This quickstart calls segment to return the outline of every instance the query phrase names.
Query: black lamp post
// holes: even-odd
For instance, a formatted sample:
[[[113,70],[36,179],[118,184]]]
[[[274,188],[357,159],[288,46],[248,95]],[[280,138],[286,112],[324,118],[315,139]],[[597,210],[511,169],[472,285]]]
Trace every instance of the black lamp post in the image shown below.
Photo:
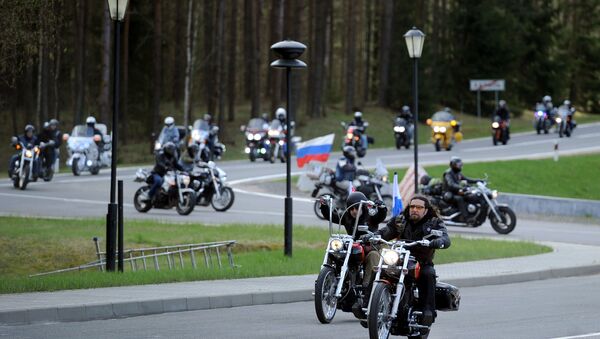
[[[110,202],[108,206],[106,237],[106,271],[115,271],[116,230],[118,211],[117,205],[115,201],[116,191],[116,171],[118,136],[119,87],[120,45],[120,38],[121,22],[125,16],[128,0],[108,0],[110,15],[115,24],[114,37],[114,58],[113,91],[112,142],[111,174],[110,197]]]
[[[271,49],[281,58],[272,62],[270,66],[276,68],[285,68],[287,79],[287,94],[286,98],[287,102],[287,129],[286,166],[286,185],[284,243],[284,255],[292,257],[292,209],[291,186],[291,139],[292,135],[291,124],[293,117],[291,106],[291,85],[290,81],[292,68],[305,68],[308,66],[303,62],[296,59],[302,55],[306,48],[304,44],[295,41],[285,40],[272,45]]]
[[[425,36],[426,35],[415,27],[411,28],[404,36],[407,46],[410,58],[414,60],[413,92],[414,96],[413,105],[413,110],[415,115],[414,134],[414,176],[415,194],[418,193],[418,136],[417,132],[418,126],[418,59],[421,57]]]

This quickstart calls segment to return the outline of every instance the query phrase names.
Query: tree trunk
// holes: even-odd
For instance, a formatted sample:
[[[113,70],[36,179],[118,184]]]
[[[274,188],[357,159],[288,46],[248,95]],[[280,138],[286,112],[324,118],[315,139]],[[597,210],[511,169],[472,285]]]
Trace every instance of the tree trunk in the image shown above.
[[[382,22],[380,40],[379,66],[380,73],[379,77],[378,104],[381,106],[386,106],[389,104],[388,97],[389,67],[392,36],[392,26],[394,2],[391,0],[382,0]]]
[[[251,92],[253,75],[252,72],[253,68],[252,64],[254,63],[252,59],[253,43],[254,39],[253,38],[253,18],[254,20],[253,10],[254,6],[253,5],[254,0],[244,0],[244,14],[243,18],[244,30],[243,29],[244,50],[251,55],[247,55],[243,58],[244,64],[244,99],[251,99]]]
[[[205,96],[207,111],[214,116],[216,112],[216,95],[218,91],[216,82],[217,78],[217,70],[215,66],[217,62],[216,50],[215,21],[214,0],[206,0],[204,3],[204,54],[205,56],[203,61],[204,65],[204,80],[201,82],[204,87],[203,92]]]
[[[326,1],[317,0],[314,4],[315,6],[314,11],[316,12],[315,16],[313,32],[314,39],[312,49],[311,67],[309,69],[309,81],[308,92],[309,101],[307,107],[307,115],[313,117],[318,117],[322,116],[322,106],[325,75],[325,69],[324,65],[327,47],[326,35],[327,27],[328,5]]]
[[[271,27],[269,47],[273,44],[282,40],[283,40],[283,31],[284,9],[284,0],[273,0],[272,4],[271,19]],[[283,72],[270,68],[269,67],[267,84],[269,84],[268,91],[271,101],[271,113],[281,104],[281,92]],[[270,52],[269,55],[271,56],[270,61],[275,60],[276,57],[274,53]]]
[[[218,107],[218,125],[221,131],[222,136],[223,138],[223,133],[227,133],[223,128],[223,124],[225,112],[224,96],[225,84],[225,70],[224,33],[225,17],[224,19],[225,6],[225,2],[219,0],[217,10],[217,32],[216,36],[217,60],[216,69],[218,73],[217,81],[218,83],[217,87]]]
[[[83,108],[85,100],[85,61],[86,39],[86,32],[85,28],[86,24],[86,14],[87,0],[79,0],[77,3],[76,38],[76,44],[78,48],[75,49],[76,66],[75,69],[75,88],[76,94],[74,112],[74,124],[80,124],[83,120]]]
[[[249,52],[249,59],[251,63],[250,68],[250,72],[251,86],[250,90],[251,96],[251,109],[250,116],[255,117],[259,115],[260,111],[260,71],[260,37],[261,32],[260,29],[260,10],[262,7],[262,1],[258,1],[257,6],[252,6],[252,33],[251,37],[252,41],[252,47]]]
[[[43,83],[42,85],[43,77],[44,53],[44,41],[43,26],[40,30],[39,34],[38,57],[38,62],[37,85],[37,92],[36,121],[36,125],[40,126],[43,120],[42,114],[43,96]]]
[[[154,0],[154,39],[153,46],[154,44],[153,61],[153,88],[152,109],[151,132],[155,131],[160,126],[160,109],[161,97],[162,75],[162,21],[161,0]]]
[[[372,1],[366,1],[367,22],[366,43],[366,60],[365,83],[363,97],[363,102],[369,102],[370,98],[371,72],[371,56],[372,52],[371,41],[372,37],[373,15],[373,10]]]
[[[234,1],[231,6],[230,29],[229,36],[228,59],[228,85],[227,83],[228,91],[228,121],[233,121],[235,117],[236,89],[236,81],[237,69],[236,65],[237,55],[237,36],[238,28],[237,30],[238,18],[238,2]]]
[[[345,110],[349,115],[354,109],[355,74],[356,60],[356,45],[355,8],[355,4],[353,0],[346,3],[346,42],[346,59],[345,80],[346,84],[345,95]]]
[[[182,63],[184,47],[184,37],[182,33],[183,12],[184,12],[183,0],[176,0],[175,15],[175,37],[173,46],[174,52],[172,76],[172,91],[171,96],[176,108],[181,109],[182,93],[182,75],[184,72],[182,69]]]
[[[198,29],[198,12],[196,8],[194,0],[188,0],[187,32],[186,37],[187,37],[186,48],[186,64],[184,88],[184,126],[188,126],[191,122],[191,96],[193,79],[195,56],[195,41],[197,41]]]
[[[105,3],[103,15],[103,36],[102,40],[103,42],[102,57],[102,68],[100,90],[98,101],[100,109],[100,115],[99,120],[103,123],[108,123],[110,115],[110,101],[111,57],[112,45],[111,47],[112,38],[112,22],[109,13],[107,1]]]

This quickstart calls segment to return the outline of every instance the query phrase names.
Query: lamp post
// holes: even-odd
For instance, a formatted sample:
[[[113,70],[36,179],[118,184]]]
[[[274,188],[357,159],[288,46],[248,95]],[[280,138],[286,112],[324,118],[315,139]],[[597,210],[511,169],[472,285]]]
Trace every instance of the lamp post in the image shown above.
[[[292,209],[291,186],[291,139],[292,135],[291,126],[291,121],[293,117],[291,106],[291,68],[305,68],[308,66],[303,62],[296,59],[302,55],[306,48],[305,44],[290,40],[284,40],[272,45],[271,49],[281,58],[272,62],[270,66],[276,68],[286,68],[287,92],[286,98],[287,104],[287,118],[286,125],[287,131],[286,140],[287,146],[285,151],[286,159],[286,188],[284,230],[284,255],[292,257]]]
[[[404,36],[409,54],[410,58],[414,59],[413,93],[414,97],[413,102],[413,110],[415,115],[414,134],[414,177],[415,195],[418,191],[418,135],[417,131],[418,127],[418,59],[421,57],[425,36],[426,35],[415,27],[411,28]]]
[[[113,85],[113,101],[112,134],[111,180],[110,189],[110,202],[108,206],[106,237],[106,271],[115,271],[116,226],[117,226],[118,207],[115,201],[116,191],[116,171],[118,136],[119,87],[120,45],[120,38],[121,22],[125,16],[128,0],[108,0],[108,4],[111,18],[115,23],[114,38],[114,62]]]

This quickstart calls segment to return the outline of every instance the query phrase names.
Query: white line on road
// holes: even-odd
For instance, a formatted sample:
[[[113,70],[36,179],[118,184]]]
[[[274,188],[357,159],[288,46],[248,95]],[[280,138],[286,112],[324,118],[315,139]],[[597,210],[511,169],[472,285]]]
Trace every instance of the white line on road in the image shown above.
[[[597,333],[591,333],[579,335],[573,336],[559,337],[551,338],[554,339],[568,339],[583,338],[596,337],[594,336],[600,337],[600,332],[595,332]]]
[[[243,190],[238,188],[234,188],[235,192],[244,194],[253,195],[270,198],[279,199],[283,199],[286,197],[285,196],[273,194],[266,193],[254,192]],[[315,199],[301,198],[296,197],[292,200],[303,202],[314,203]]]

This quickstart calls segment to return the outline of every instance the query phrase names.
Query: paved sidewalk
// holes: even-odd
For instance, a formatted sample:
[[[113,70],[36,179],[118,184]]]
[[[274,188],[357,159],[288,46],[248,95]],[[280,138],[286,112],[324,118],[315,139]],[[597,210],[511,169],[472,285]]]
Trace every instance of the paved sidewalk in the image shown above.
[[[0,295],[0,325],[11,325],[47,322],[83,321],[89,320],[117,318],[162,313],[266,304],[308,301],[313,299],[312,294],[316,275],[191,282],[164,284],[63,291]],[[596,274],[600,273],[600,247],[546,242],[554,251],[546,254],[524,257],[439,265],[435,266],[441,280],[461,287],[469,287],[520,282],[543,279]]]

